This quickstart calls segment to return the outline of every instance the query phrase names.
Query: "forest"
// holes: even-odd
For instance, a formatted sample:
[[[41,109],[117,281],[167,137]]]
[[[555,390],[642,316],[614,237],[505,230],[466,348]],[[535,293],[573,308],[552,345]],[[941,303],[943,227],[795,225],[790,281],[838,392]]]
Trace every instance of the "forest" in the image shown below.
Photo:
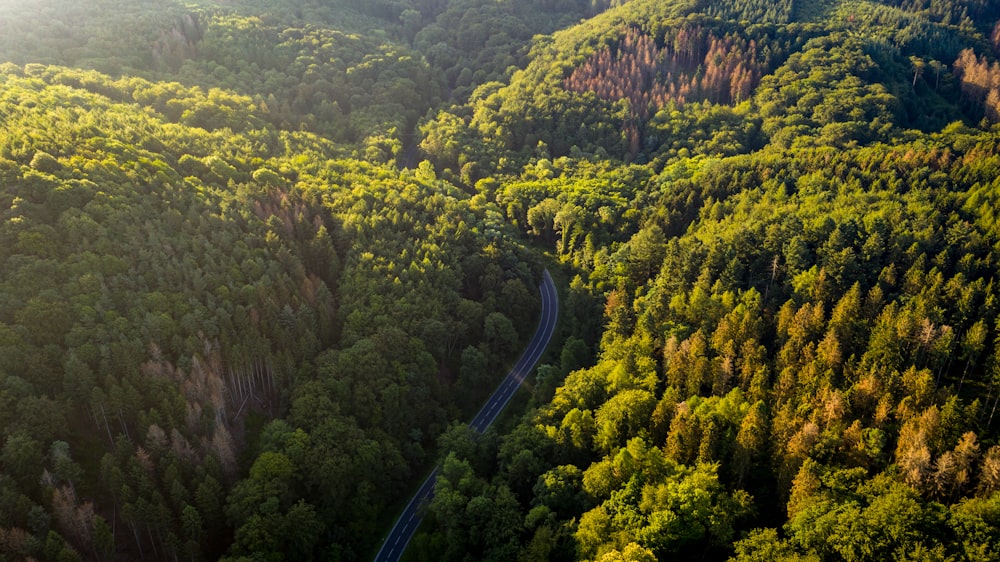
[[[1000,560],[1000,302],[994,293],[1000,237],[1000,3],[988,0],[168,0],[0,0],[0,561],[369,561],[415,488],[436,465],[441,471],[404,561],[899,560]],[[481,435],[466,425],[523,350],[539,320],[538,286],[545,268],[556,278],[562,310],[555,339],[499,422]]]

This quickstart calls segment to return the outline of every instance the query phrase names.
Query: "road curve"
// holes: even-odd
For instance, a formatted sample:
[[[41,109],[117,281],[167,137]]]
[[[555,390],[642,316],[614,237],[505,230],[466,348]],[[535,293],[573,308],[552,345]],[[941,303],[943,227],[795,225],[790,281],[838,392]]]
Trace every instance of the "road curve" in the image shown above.
[[[542,302],[542,313],[538,327],[526,349],[496,390],[469,424],[471,428],[480,433],[484,432],[496,419],[516,392],[526,376],[530,373],[540,359],[550,341],[555,329],[558,317],[558,295],[553,281],[547,269],[543,274],[543,280],[539,288]],[[384,541],[374,560],[378,562],[398,562],[422,521],[423,516],[419,509],[431,499],[440,465],[428,476],[408,503]]]

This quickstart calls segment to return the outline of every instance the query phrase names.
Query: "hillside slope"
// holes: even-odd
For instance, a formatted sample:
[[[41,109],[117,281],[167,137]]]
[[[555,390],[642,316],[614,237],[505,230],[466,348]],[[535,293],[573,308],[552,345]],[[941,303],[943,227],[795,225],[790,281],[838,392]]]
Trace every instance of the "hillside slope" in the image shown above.
[[[6,559],[216,559],[224,555],[361,558],[377,536],[379,516],[427,461],[436,437],[451,419],[468,416],[537,313],[533,287],[541,269],[514,243],[495,206],[438,180],[430,166],[400,172],[375,148],[370,161],[346,158],[361,151],[356,144],[284,127],[262,100],[228,89],[129,77],[28,62],[0,67],[0,169],[2,173],[0,248],[0,428],[0,554]],[[337,43],[347,51],[363,40],[347,38]]]
[[[1000,508],[996,407],[998,400],[995,278],[997,143],[993,41],[999,6],[988,2],[650,2],[636,0],[534,43],[531,62],[508,82],[484,85],[465,103],[443,110],[423,126],[423,148],[437,165],[495,198],[512,224],[558,256],[572,282],[566,298],[569,336],[557,361],[541,367],[530,410],[505,437],[456,436],[431,510],[437,525],[415,541],[413,558],[525,560],[780,559],[878,560],[915,557],[984,560],[995,558]]]
[[[417,560],[912,559],[1000,559],[1000,467],[996,276],[1000,64],[996,64],[1000,4],[986,0],[670,1],[317,0],[156,2],[41,0],[0,4],[0,546],[0,560],[357,560],[369,557],[395,508],[427,466],[444,459],[428,523],[408,554]],[[536,324],[536,285],[544,260],[565,282],[558,349],[536,373],[524,413],[479,437],[464,426]]]

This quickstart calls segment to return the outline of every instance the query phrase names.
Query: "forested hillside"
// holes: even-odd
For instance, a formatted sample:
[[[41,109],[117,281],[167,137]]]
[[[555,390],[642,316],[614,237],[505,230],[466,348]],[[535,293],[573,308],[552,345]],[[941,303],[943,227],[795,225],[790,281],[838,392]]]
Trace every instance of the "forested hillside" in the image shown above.
[[[216,559],[222,556],[360,559],[377,539],[382,513],[433,458],[435,437],[450,421],[473,413],[537,315],[538,261],[522,250],[495,204],[438,180],[429,163],[405,172],[387,164],[403,136],[386,132],[415,120],[439,84],[428,66],[400,45],[316,23],[291,27],[276,16],[210,8],[188,12],[108,1],[98,5],[52,2],[36,11],[5,4],[7,39],[31,25],[33,41],[10,41],[0,79],[2,202],[0,345],[2,451],[0,457],[0,551],[5,559]],[[325,92],[293,96],[314,73],[343,99],[344,109],[328,119],[321,106],[338,102]],[[63,9],[79,20],[78,36],[58,16]],[[366,16],[358,14],[350,29],[365,29]],[[178,61],[159,56],[167,41]],[[125,25],[133,33],[117,34],[108,25]],[[272,78],[262,65],[284,72]],[[153,40],[137,46],[138,34]]]
[[[435,521],[412,547],[414,559],[576,560],[733,559],[885,560],[890,559],[993,560],[1000,556],[1000,465],[995,277],[997,164],[995,25],[1000,6],[991,2],[659,2],[637,0],[535,42],[529,64],[506,82],[486,84],[424,125],[422,147],[437,166],[451,169],[459,181],[494,194],[509,223],[559,258],[569,279],[565,341],[560,356],[540,368],[529,411],[506,436],[465,435],[446,458],[430,513]]]
[[[406,552],[410,560],[995,560],[1000,558],[1000,311],[994,290],[1000,235],[1000,3],[990,0],[625,0],[258,0],[165,2],[6,0],[0,8],[0,560],[368,560],[416,483],[440,460],[442,467],[425,524]],[[480,436],[464,426],[516,358],[537,323],[542,266],[563,280],[560,335],[504,423]]]

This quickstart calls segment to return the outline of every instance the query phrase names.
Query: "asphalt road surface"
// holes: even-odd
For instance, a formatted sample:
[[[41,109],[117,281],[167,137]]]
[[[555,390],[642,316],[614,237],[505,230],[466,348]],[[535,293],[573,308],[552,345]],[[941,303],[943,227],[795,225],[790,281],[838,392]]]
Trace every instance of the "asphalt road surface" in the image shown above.
[[[556,326],[558,315],[558,296],[551,276],[546,269],[540,289],[542,304],[542,311],[540,323],[526,350],[469,425],[476,431],[482,433],[493,423],[516,392],[525,378],[533,369],[548,345]],[[436,467],[419,488],[399,517],[375,558],[375,562],[398,562],[422,521],[421,507],[430,501],[440,467]]]

